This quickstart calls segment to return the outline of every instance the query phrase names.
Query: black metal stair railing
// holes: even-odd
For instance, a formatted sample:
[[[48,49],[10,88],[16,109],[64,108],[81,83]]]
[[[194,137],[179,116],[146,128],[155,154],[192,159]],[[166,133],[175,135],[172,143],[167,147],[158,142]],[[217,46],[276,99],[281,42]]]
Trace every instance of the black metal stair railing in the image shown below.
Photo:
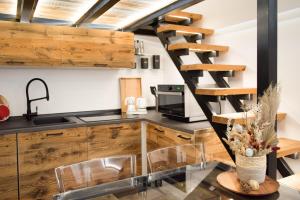
[[[185,82],[194,96],[199,105],[204,113],[217,134],[229,154],[234,161],[235,159],[234,155],[232,152],[229,148],[227,144],[221,139],[225,137],[226,137],[226,133],[227,127],[226,125],[212,122],[213,112],[213,110],[208,100],[207,99],[202,97],[203,96],[196,95],[196,89],[197,82],[194,78],[193,73],[192,73],[185,71],[181,71],[180,68],[183,64],[183,62],[181,58],[180,57],[181,53],[179,53],[179,54],[174,51],[168,51],[167,47],[170,43],[169,37],[171,33],[157,33],[156,28],[158,27],[156,26],[154,27],[153,27],[158,37],[165,48],[176,67],[183,78]],[[220,79],[220,83],[217,85],[224,86],[221,84],[225,84],[225,80],[223,78],[223,82],[220,77],[215,76],[216,80]],[[239,110],[240,106],[236,105]],[[201,57],[203,60],[204,61],[204,57]]]

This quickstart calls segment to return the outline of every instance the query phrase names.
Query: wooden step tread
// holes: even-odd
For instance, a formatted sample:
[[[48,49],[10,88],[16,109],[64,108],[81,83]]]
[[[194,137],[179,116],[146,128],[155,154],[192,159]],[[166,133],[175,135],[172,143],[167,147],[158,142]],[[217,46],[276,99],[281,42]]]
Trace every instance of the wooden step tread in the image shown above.
[[[194,92],[198,95],[202,95],[219,96],[236,95],[254,94],[256,94],[257,91],[256,88],[199,88],[201,89],[196,89],[196,92]]]
[[[168,50],[174,50],[189,49],[190,51],[199,52],[209,52],[213,51],[226,52],[230,49],[229,48],[228,46],[214,45],[205,44],[191,43],[177,43],[175,44],[171,44],[168,46]]]
[[[190,65],[182,65],[181,67],[181,71],[192,71],[196,70],[211,71],[245,71],[246,66],[244,65],[233,65],[215,64],[194,64]]]
[[[279,138],[279,142],[278,146],[281,148],[277,151],[277,156],[278,158],[290,155],[296,153],[300,152],[300,141],[286,138]]]
[[[232,123],[243,124],[245,124],[245,121],[243,117],[245,116],[245,113],[241,112],[236,112],[238,113],[230,113],[218,115],[214,115],[212,118],[212,121],[216,123],[225,124],[227,124],[228,120],[231,119],[232,119]],[[277,119],[278,121],[282,121],[286,117],[286,113],[280,112],[278,112],[277,115]],[[250,112],[248,112],[247,115],[248,119],[254,119],[254,114]]]
[[[179,22],[185,20],[192,19],[193,21],[197,21],[202,19],[202,15],[200,14],[186,12],[180,11],[173,11],[165,15],[164,19],[166,20],[164,21],[173,22]]]
[[[167,25],[162,25],[157,28],[157,31],[158,33],[163,32],[172,31],[176,31],[176,33],[183,35],[194,35],[199,34],[212,35],[214,32],[214,30],[210,29],[199,28],[195,27],[187,26],[178,25],[170,24],[165,24]]]
[[[278,180],[280,183],[295,190],[296,190],[300,191],[300,173],[295,174]]]
[[[277,158],[280,158],[285,156],[290,155],[294,153],[300,152],[300,141],[286,138],[279,138],[279,142],[278,146],[281,148],[277,151]],[[231,166],[235,166],[235,165],[228,153],[224,147],[224,151],[222,152],[215,153],[212,155],[212,159],[216,161],[221,162],[227,164]]]

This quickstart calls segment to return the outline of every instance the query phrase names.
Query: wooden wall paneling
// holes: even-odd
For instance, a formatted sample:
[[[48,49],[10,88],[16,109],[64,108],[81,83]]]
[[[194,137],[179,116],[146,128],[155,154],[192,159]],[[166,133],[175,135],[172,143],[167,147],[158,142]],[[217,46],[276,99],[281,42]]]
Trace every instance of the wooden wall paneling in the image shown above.
[[[72,164],[87,160],[87,137],[86,128],[69,128],[71,129],[53,130],[29,133],[18,133],[19,157],[20,200],[26,200],[37,199],[41,200],[52,199],[52,195],[58,193],[54,169],[59,166]]]
[[[141,173],[141,127],[140,122],[134,122],[130,123],[126,123],[114,124],[95,126],[89,127],[88,134],[88,159],[107,157],[120,155],[133,154],[137,155],[137,174],[140,175]]]
[[[1,195],[0,199],[3,200],[14,200],[18,199],[18,190],[17,169],[17,155],[16,138],[16,134],[11,134],[7,135],[0,135],[0,160],[1,158],[0,167],[0,193]]]
[[[0,65],[5,66],[9,65],[20,66],[53,67],[97,67],[120,68],[134,68],[134,41],[132,33],[119,32],[106,30],[96,30],[81,28],[57,26],[49,26],[37,24],[23,24],[12,22],[0,22],[0,48],[1,52],[0,57]]]

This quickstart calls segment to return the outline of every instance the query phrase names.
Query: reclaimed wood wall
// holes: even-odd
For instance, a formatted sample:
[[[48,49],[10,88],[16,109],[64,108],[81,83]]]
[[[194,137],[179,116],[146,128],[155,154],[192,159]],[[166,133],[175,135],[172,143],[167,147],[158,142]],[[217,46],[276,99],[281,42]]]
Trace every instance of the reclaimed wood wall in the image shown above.
[[[119,68],[134,68],[134,37],[133,33],[103,30],[57,26],[49,26],[37,24],[24,24],[13,22],[3,22],[0,22],[0,66],[11,66],[50,67],[96,67]]]

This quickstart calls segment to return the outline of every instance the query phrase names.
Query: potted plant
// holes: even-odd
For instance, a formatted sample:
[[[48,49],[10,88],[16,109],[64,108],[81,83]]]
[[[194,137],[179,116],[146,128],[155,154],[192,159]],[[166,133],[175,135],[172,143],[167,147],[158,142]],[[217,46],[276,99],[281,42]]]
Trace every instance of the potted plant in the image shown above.
[[[280,91],[279,87],[270,85],[269,87],[259,99],[258,104],[251,104],[247,102],[244,102],[242,107],[244,111],[243,123],[239,124],[232,124],[230,119],[227,125],[227,138],[222,138],[224,140],[235,154],[236,158],[236,167],[237,175],[240,181],[246,183],[253,182],[257,184],[263,183],[265,179],[266,169],[266,155],[273,151],[280,149],[277,147],[278,141],[277,136],[275,132],[276,116],[279,105],[280,97]]]

